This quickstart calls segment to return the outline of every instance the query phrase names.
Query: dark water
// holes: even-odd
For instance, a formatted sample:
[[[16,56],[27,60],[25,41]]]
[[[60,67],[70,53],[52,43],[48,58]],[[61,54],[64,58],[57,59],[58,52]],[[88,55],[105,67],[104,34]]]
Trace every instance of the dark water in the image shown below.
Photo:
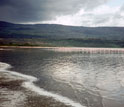
[[[59,52],[51,50],[39,49],[15,49],[17,50],[4,51],[0,51],[0,62],[3,62],[11,64],[13,66],[12,70],[25,74],[34,76],[38,78],[39,80],[36,84],[40,87],[46,90],[51,92],[61,94],[59,95],[65,96],[77,102],[87,106],[88,107],[124,107],[124,54],[88,54],[80,52]]]

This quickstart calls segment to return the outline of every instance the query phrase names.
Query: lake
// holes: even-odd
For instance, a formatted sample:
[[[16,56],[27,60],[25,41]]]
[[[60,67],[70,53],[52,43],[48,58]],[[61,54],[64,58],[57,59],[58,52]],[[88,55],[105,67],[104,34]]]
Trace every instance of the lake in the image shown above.
[[[29,86],[32,90],[37,92],[41,95],[52,98],[56,100],[59,99],[60,102],[65,103],[67,103],[65,105],[75,106],[80,107],[78,106],[87,107],[124,107],[124,54],[122,53],[97,53],[83,52],[80,50],[73,51],[69,50],[69,51],[65,50],[65,51],[61,50],[42,48],[44,49],[15,49],[15,48],[11,50],[1,50],[0,53],[0,62],[11,65],[12,68],[9,69],[9,72],[17,72],[18,74],[22,74],[29,75],[38,79],[37,81],[33,81],[36,87],[32,88]],[[40,89],[42,89],[42,92],[40,93]],[[38,89],[34,89],[37,87]]]

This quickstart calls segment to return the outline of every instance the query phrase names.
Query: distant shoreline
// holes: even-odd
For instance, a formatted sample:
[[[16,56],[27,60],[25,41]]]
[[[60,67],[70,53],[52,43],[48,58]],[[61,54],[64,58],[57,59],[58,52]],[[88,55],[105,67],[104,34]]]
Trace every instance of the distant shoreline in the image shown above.
[[[88,49],[124,49],[124,48],[113,48],[115,47],[111,48],[113,47],[108,48],[110,47],[67,47],[69,46],[65,47],[59,47],[55,46],[57,47],[54,47],[50,46],[52,47],[46,46],[0,46],[0,48],[55,48],[53,49],[58,48],[66,48],[79,49],[85,48]]]
[[[124,48],[104,48],[100,47],[102,48],[96,47],[49,47],[35,46],[0,46],[0,51],[5,50],[9,50],[13,49],[11,50],[16,49],[46,49],[55,51],[64,52],[76,52],[77,51],[78,52],[79,51],[87,53],[123,53],[124,55]]]

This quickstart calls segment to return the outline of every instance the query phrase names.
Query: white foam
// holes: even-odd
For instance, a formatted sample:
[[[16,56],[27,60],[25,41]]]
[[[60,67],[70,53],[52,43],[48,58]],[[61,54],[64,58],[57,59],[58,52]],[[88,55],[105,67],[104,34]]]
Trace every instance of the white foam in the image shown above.
[[[12,71],[11,72],[8,70],[6,70],[12,66],[10,65],[9,64],[0,62],[0,72],[5,72],[9,73],[13,75],[23,77],[26,81],[21,85],[26,88],[27,88],[32,91],[38,93],[40,95],[53,98],[54,99],[57,101],[59,101],[65,104],[65,105],[69,105],[73,107],[86,107],[82,105],[81,104],[74,101],[66,97],[62,96],[61,95],[50,92],[47,91],[35,85],[33,82],[36,82],[38,79],[32,76],[26,75]]]
[[[11,66],[9,64],[0,62],[0,71],[5,70],[11,68]]]

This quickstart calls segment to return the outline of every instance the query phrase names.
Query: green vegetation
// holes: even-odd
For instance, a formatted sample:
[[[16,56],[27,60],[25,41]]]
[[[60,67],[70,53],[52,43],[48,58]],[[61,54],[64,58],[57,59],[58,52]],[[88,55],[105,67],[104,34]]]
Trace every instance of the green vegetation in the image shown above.
[[[46,47],[44,46],[48,47],[46,46],[51,47],[57,47],[55,46],[62,47],[60,46],[64,47],[68,46],[69,47],[108,47],[119,48],[123,48],[124,46],[124,41],[116,41],[108,40],[104,40],[96,39],[98,40],[90,39],[85,40],[87,39],[40,39],[42,38],[36,39],[17,39],[11,38],[13,39],[0,39],[0,45],[3,46],[7,46],[5,45],[10,46],[42,46]]]
[[[17,46],[62,46],[87,47],[124,47],[124,28],[122,27],[77,27],[58,25],[40,24],[33,25],[29,25],[15,24],[4,22],[0,22],[0,45]]]

